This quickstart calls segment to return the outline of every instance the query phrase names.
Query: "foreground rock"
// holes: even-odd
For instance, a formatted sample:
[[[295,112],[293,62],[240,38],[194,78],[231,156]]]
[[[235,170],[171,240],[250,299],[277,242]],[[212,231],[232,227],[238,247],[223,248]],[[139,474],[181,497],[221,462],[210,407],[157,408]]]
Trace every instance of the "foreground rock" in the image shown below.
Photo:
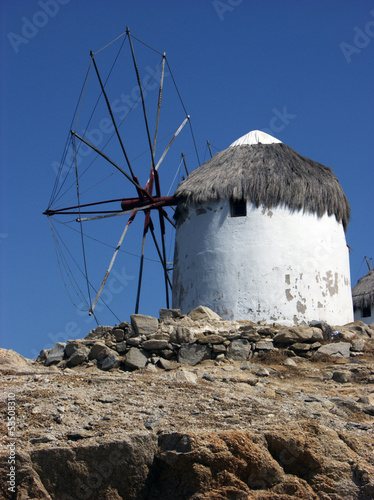
[[[334,357],[349,358],[350,354],[351,344],[347,342],[335,342],[337,343],[328,344],[320,347],[317,352],[320,354],[326,354]]]
[[[274,341],[278,343],[285,344],[292,344],[298,342],[313,342],[323,340],[322,330],[319,328],[308,327],[298,326],[287,328],[280,332],[274,337]]]
[[[256,362],[227,360],[224,364],[208,358],[193,366],[173,364],[174,369],[160,368],[160,356],[144,368],[128,372],[117,367],[105,372],[88,363],[71,368],[28,364],[35,372],[15,371],[2,377],[2,408],[6,422],[7,395],[14,394],[16,422],[14,438],[3,428],[0,451],[0,498],[70,500],[75,499],[184,500],[227,499],[288,500],[292,499],[357,500],[374,498],[373,432],[374,414],[374,355],[367,349],[357,363],[345,358],[322,357],[313,361],[297,356],[285,358],[277,351],[268,351],[269,358],[256,357]],[[17,496],[11,495],[6,486],[11,442],[15,442]],[[283,362],[294,359],[293,366],[286,366]],[[191,344],[204,349],[206,344]]]
[[[191,315],[181,316],[179,310],[161,310],[159,319],[138,315],[114,327],[100,326],[81,339],[71,340],[41,353],[37,362],[26,359],[12,351],[0,350],[2,429],[0,444],[0,498],[71,500],[75,499],[184,500],[248,499],[267,500],[313,499],[330,500],[361,500],[374,498],[373,430],[374,416],[374,330],[360,322],[340,327],[317,323],[288,328],[277,325],[255,324],[249,321],[231,322],[222,320],[205,308],[197,308]],[[9,458],[15,446],[17,495],[8,490]],[[13,411],[15,420],[6,424]]]
[[[13,374],[30,373],[34,373],[36,369],[35,366],[35,362],[32,361],[25,358],[16,352],[12,350],[8,350],[0,348],[0,375],[4,373],[9,375]]]

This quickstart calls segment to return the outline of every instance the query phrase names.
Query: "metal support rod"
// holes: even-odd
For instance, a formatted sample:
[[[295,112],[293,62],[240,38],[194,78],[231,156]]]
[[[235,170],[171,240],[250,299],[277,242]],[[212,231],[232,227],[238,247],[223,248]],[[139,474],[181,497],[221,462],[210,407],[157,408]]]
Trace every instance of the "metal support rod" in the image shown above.
[[[100,219],[109,218],[126,214],[131,212],[136,213],[139,211],[144,211],[147,209],[153,209],[161,207],[166,205],[165,202],[160,201],[159,203],[150,204],[136,208],[132,208],[122,211],[105,215],[93,216],[95,217],[77,219],[77,222],[86,221],[96,220]],[[171,221],[165,211],[164,217],[175,227],[174,223]],[[64,212],[64,214],[68,214],[68,213],[76,215],[76,212]]]
[[[99,300],[100,296],[108,278],[112,268],[125,236],[128,230],[130,225],[133,221],[135,217],[136,213],[133,213],[130,217],[120,238],[114,253],[111,260],[107,271],[95,299],[89,311],[89,315],[91,316],[92,315],[97,302]]]
[[[92,50],[90,53],[91,57],[100,85],[103,94],[108,108],[109,113],[111,117],[115,130],[117,136],[119,141],[132,177],[135,181],[136,178],[133,171],[126,151],[116,123],[110,104],[100,75],[98,69]]]
[[[372,267],[372,260],[370,257],[370,261],[369,261],[367,256],[364,257],[368,267],[369,271],[371,271]]]
[[[156,192],[156,196],[159,198],[161,198],[161,190],[159,176],[157,170],[154,170],[154,177]]]
[[[137,189],[141,191],[141,193],[147,197],[152,201],[154,201],[153,200],[150,194],[139,185],[138,182],[134,181],[130,175],[126,172],[106,155],[98,149],[92,144],[82,137],[78,135],[75,131],[71,131],[71,134],[76,137],[88,146],[105,159],[122,173],[123,173],[128,180],[133,184],[134,184]]]
[[[164,76],[165,66],[166,55],[164,52],[162,62],[162,67],[160,83],[158,102],[157,113],[155,130],[153,146],[153,157],[155,157],[156,144],[157,140],[158,129],[160,112],[162,95],[163,87]]]
[[[139,90],[140,90],[142,104],[145,122],[149,146],[152,162],[152,169],[155,170],[155,163],[152,144],[150,134],[147,116],[144,97],[141,81],[133,47],[132,41],[129,28],[127,26],[126,31],[129,41],[135,70],[137,78]]]
[[[139,308],[140,294],[142,277],[144,260],[144,251],[145,239],[145,235],[143,236],[142,249],[141,258],[140,262],[140,266],[138,282],[138,286],[136,302],[135,310],[135,314],[138,314]]]
[[[130,211],[132,210],[122,211],[106,215],[96,216],[92,217],[88,217],[84,218],[76,219],[77,222],[84,222],[88,221],[97,220],[119,216],[127,214],[131,212],[132,213],[137,213],[137,212],[142,209],[137,209],[137,210]]]
[[[160,166],[160,165],[172,144],[190,117],[188,115],[184,121],[183,121],[181,125],[175,133],[173,137],[166,148],[162,156],[156,166],[153,172],[153,170],[152,169],[150,177],[147,182],[145,187],[148,191],[149,192],[151,187],[153,186],[154,174],[154,172],[157,172]]]
[[[186,162],[184,153],[182,152],[181,154],[183,161],[184,166],[188,177],[189,173]]]
[[[209,140],[207,140],[207,144],[209,149],[211,159],[213,156],[210,143]]]
[[[188,114],[187,116],[179,127],[170,141],[168,145],[164,151],[162,155],[155,168],[157,170],[165,157],[172,144],[183,128],[190,118],[190,117]]]
[[[163,268],[167,267],[166,266],[166,263],[164,263],[160,249],[154,232],[154,228],[152,224],[150,227],[150,228],[153,239],[159,256],[161,264],[162,264]],[[168,274],[167,273],[167,277],[170,288],[172,288],[172,285],[171,280]]]
[[[176,230],[176,226],[175,224],[169,217],[165,211],[164,212],[164,217]]]
[[[83,211],[71,211],[67,209],[63,209],[58,211],[50,210],[45,211],[43,214],[48,216],[59,215],[75,215],[79,214],[80,215],[85,214],[83,215],[94,214],[112,214],[116,215],[125,213],[122,211],[109,210],[107,211],[103,210]],[[80,221],[77,218],[78,222]],[[79,207],[75,207],[73,208],[77,208]]]
[[[108,200],[97,202],[89,203],[73,206],[65,207],[61,209],[48,209],[42,214],[46,215],[53,215],[57,214],[62,211],[63,214],[65,210],[70,210],[83,207],[94,206],[109,203],[122,202],[123,198],[119,198],[121,199],[116,199]]]
[[[166,298],[167,308],[169,308],[169,298],[168,279],[167,281],[168,274],[166,264],[166,255],[165,236],[164,238],[165,232],[165,224],[163,218],[162,210],[159,210],[159,217],[161,232],[162,251],[163,259],[164,274],[165,282],[165,286]]]
[[[87,287],[89,304],[92,304],[90,289],[90,284],[88,278],[87,262],[86,258],[85,249],[83,229],[81,222],[80,225],[80,232],[82,248],[84,268],[85,272],[86,283]],[[73,142],[74,159],[75,167],[76,181],[76,185],[78,205],[80,205],[80,199],[79,182],[78,167],[76,155],[76,142],[74,137]],[[98,321],[95,315],[94,317],[98,325]]]
[[[161,196],[159,191],[153,199],[153,203],[150,204],[148,200],[140,199],[123,199],[121,202],[121,208],[124,210],[131,208],[138,208],[144,207],[148,204],[151,208],[155,207],[159,207],[160,205],[165,206],[169,206],[176,203],[176,202],[173,196]],[[158,180],[158,175],[157,178]]]
[[[144,256],[145,242],[146,234],[148,230],[149,226],[149,212],[147,212],[144,225],[143,236],[141,253],[140,264],[139,272],[138,285],[137,293],[135,310],[135,314],[138,314],[139,308],[140,295],[142,278],[144,262]]]
[[[158,208],[160,205],[165,206],[170,206],[176,203],[175,199],[170,196],[164,197],[155,197],[153,204],[143,198],[130,198],[105,201],[66,207],[54,210],[50,209],[46,210],[43,214],[48,216],[57,215],[77,214],[78,213],[72,210],[78,209],[80,214],[110,214],[117,215],[139,210],[143,210],[149,208]],[[104,210],[82,211],[80,207],[89,207],[109,203],[118,202],[121,201],[121,205],[122,211]]]

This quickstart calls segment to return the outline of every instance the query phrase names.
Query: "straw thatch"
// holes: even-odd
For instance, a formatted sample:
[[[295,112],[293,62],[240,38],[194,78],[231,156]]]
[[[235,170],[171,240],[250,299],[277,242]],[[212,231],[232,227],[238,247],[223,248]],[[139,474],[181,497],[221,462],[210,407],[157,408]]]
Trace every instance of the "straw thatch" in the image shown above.
[[[335,215],[337,221],[342,222],[345,230],[348,223],[350,212],[349,204],[337,179],[330,168],[302,156],[291,148],[282,143],[266,144],[244,145],[231,147],[219,153],[190,174],[178,187],[175,193],[179,206],[177,214],[183,212],[189,204],[199,205],[210,201],[222,199],[248,199],[258,207],[263,206],[269,209],[278,206],[285,206],[293,210],[314,213],[321,217],[326,213],[330,215]]]
[[[374,306],[374,268],[369,271],[369,273],[360,279],[352,291],[353,303],[355,309],[362,309]]]

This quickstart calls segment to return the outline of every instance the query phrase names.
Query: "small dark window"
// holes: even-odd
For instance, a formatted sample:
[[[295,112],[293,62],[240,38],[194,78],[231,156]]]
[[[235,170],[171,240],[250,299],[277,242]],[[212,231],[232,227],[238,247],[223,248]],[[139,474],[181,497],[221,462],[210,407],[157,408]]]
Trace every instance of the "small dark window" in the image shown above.
[[[247,207],[246,200],[242,199],[243,200],[235,200],[231,199],[230,203],[231,207],[231,217],[245,217],[247,214]]]
[[[365,317],[364,318],[372,316],[371,315],[371,307],[369,306],[367,306],[362,309],[361,310],[361,317]]]

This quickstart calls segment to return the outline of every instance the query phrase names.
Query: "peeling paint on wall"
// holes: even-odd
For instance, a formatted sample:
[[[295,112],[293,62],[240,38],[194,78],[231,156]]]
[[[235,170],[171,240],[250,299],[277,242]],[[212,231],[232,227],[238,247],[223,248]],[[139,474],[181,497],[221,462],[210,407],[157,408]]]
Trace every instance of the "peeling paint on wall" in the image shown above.
[[[307,306],[303,304],[299,301],[297,303],[297,311],[302,314],[305,314],[307,307]]]
[[[206,305],[225,318],[278,321],[284,324],[298,324],[315,319],[334,324],[339,320],[347,323],[354,320],[350,310],[352,300],[349,276],[349,260],[342,225],[336,222],[335,217],[326,215],[319,217],[309,213],[291,212],[282,206],[272,209],[272,215],[248,202],[247,207],[247,217],[231,219],[229,200],[220,200],[203,205],[207,211],[204,216],[198,216],[196,210],[203,207],[190,207],[191,220],[178,226],[176,235],[177,257],[174,264],[173,285],[173,306],[181,308],[184,314],[198,305]]]
[[[288,301],[292,301],[294,298],[295,297],[291,294],[291,290],[290,289],[286,289],[285,291],[286,297]]]
[[[335,273],[333,279],[333,274],[331,270],[326,273],[326,277],[323,277],[323,279],[326,283],[326,288],[331,297],[338,293],[339,289],[338,282],[338,273]]]

